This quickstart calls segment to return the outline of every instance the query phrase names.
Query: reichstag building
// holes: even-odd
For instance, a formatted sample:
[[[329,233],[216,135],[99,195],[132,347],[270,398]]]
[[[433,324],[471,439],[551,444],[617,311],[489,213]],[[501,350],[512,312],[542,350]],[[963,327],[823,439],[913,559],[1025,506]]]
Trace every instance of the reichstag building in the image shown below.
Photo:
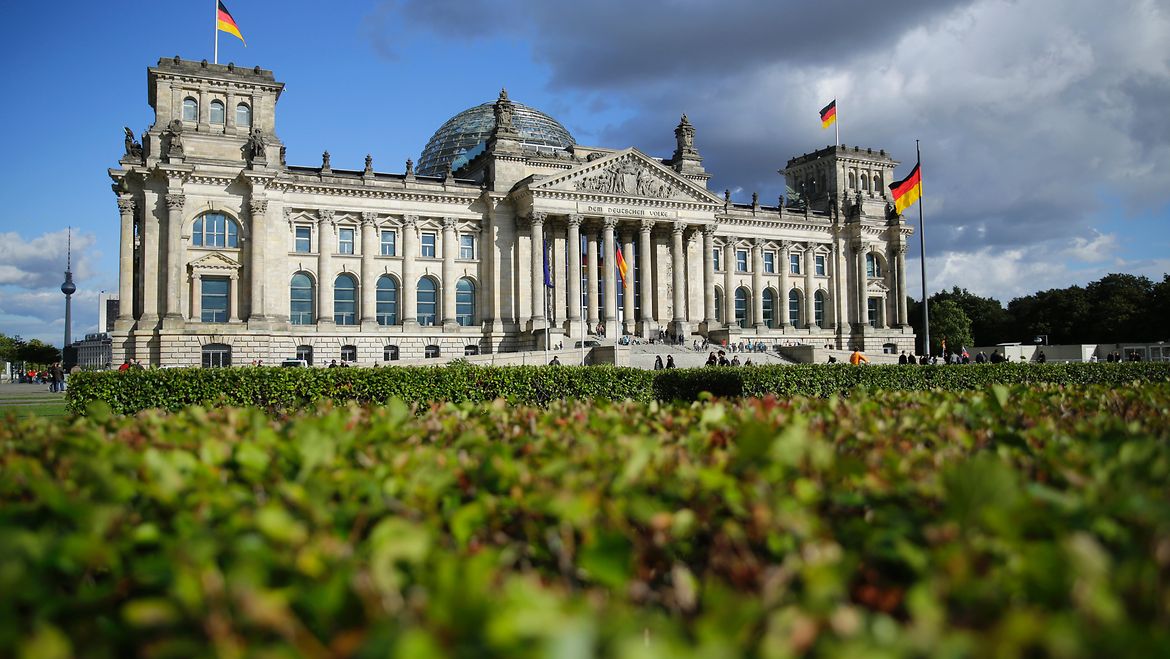
[[[556,119],[501,95],[443,122],[415,162],[398,173],[377,172],[368,156],[363,169],[333,169],[327,152],[318,166],[289,165],[275,125],[282,85],[270,71],[173,58],[148,68],[148,98],[155,120],[141,137],[126,129],[125,154],[110,172],[120,214],[120,308],[113,335],[114,362],[218,366],[301,357],[319,365],[338,359],[368,365],[398,360],[531,350],[596,336],[674,337],[812,344],[872,351],[912,349],[914,336],[906,318],[905,251],[911,229],[892,210],[886,187],[897,163],[885,151],[835,145],[789,160],[781,171],[790,193],[774,205],[733,203],[727,195],[710,192],[694,128],[685,115],[674,129],[677,148],[665,159],[635,149],[580,146]]]

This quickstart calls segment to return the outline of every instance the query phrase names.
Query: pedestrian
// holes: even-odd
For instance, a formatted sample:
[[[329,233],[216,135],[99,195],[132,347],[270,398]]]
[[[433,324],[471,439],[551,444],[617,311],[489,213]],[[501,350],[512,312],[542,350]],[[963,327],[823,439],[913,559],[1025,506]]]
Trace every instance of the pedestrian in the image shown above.
[[[336,359],[332,359],[328,367],[329,368],[336,368],[338,365]]]
[[[850,363],[853,365],[859,365],[862,363],[868,364],[869,362],[868,358],[862,353],[860,346],[858,346],[850,356]]]
[[[732,359],[730,363],[731,366],[738,366],[740,365],[739,356],[735,355]]]
[[[718,353],[718,366],[730,366],[731,362],[727,359],[725,351],[721,350]]]
[[[559,357],[554,355],[552,359],[549,363],[549,365],[559,366],[562,363],[559,361]]]
[[[667,369],[672,369],[676,368],[675,362],[672,355],[668,355],[667,360],[665,367]]]
[[[898,360],[899,365],[906,365],[907,363],[907,356],[905,351],[901,351],[901,352],[899,356],[899,362]]]
[[[657,355],[655,359],[654,366],[654,370],[662,370],[664,367],[661,355]]]
[[[753,365],[751,359],[749,358],[745,359],[743,366],[751,366]]]
[[[716,356],[714,351],[711,351],[706,361],[705,366],[718,366],[718,359]]]

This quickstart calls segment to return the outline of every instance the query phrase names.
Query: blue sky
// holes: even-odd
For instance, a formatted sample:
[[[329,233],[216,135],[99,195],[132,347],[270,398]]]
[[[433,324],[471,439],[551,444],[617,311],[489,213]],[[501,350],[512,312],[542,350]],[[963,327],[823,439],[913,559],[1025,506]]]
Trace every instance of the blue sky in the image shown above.
[[[832,143],[815,116],[820,106],[837,97],[844,143],[887,149],[910,169],[915,138],[922,139],[931,291],[956,285],[1004,300],[1041,289],[1086,283],[1109,272],[1132,272],[1160,279],[1170,260],[1170,14],[1155,0],[1135,0],[1120,9],[1084,0],[889,1],[879,12],[866,3],[831,0],[812,6],[742,0],[626,3],[499,0],[309,2],[305,0],[231,0],[227,3],[249,45],[221,33],[220,61],[271,69],[287,86],[278,106],[277,130],[292,164],[316,165],[327,148],[335,167],[359,168],[369,152],[378,171],[401,171],[447,117],[492,98],[506,85],[512,98],[556,116],[582,144],[637,148],[668,157],[679,114],[688,113],[715,190],[729,188],[740,201],[757,191],[767,203],[784,191],[778,170],[788,158]],[[8,103],[0,104],[4,161],[0,239],[0,332],[61,343],[65,227],[74,226],[75,336],[96,329],[98,291],[117,289],[118,214],[106,172],[121,154],[123,125],[140,134],[152,120],[146,97],[146,69],[161,57],[212,58],[213,4],[210,0],[20,3],[6,9],[9,49],[11,63],[0,72]]]

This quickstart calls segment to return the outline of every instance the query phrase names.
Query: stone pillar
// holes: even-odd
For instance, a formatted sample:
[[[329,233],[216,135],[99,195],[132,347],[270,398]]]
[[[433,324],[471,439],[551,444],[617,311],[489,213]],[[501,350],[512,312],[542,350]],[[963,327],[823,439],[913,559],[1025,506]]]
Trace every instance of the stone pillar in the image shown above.
[[[250,240],[251,258],[249,273],[250,289],[250,308],[249,321],[266,321],[265,292],[264,282],[267,277],[266,249],[267,227],[266,214],[268,201],[265,197],[254,196],[249,199],[249,209],[251,224]]]
[[[839,230],[835,230],[833,242],[833,265],[832,282],[834,293],[833,297],[834,319],[834,327],[840,338],[840,333],[848,327],[849,320],[848,313],[848,271],[845,242],[839,234]]]
[[[905,263],[906,245],[902,244],[897,247],[895,252],[896,266],[896,276],[897,280],[896,284],[897,304],[897,322],[898,326],[903,327],[909,325],[907,305]]]
[[[604,276],[605,294],[604,306],[605,318],[605,337],[615,337],[618,331],[617,314],[617,286],[615,272],[616,248],[615,236],[616,218],[606,217],[603,221],[603,243],[605,266]]]
[[[231,323],[236,323],[240,322],[240,318],[238,310],[240,305],[239,287],[238,283],[239,279],[238,273],[233,273],[230,277],[228,307],[229,316],[227,321]]]
[[[416,261],[418,250],[417,228],[418,216],[414,215],[407,215],[403,217],[402,244],[402,295],[401,306],[403,311],[402,322],[405,331],[418,331],[420,327],[417,320],[417,286]]]
[[[865,255],[868,247],[863,243],[858,242],[856,248],[857,288],[856,295],[859,307],[858,312],[858,325],[863,328],[869,324],[868,310],[867,287],[868,281],[867,276]]]
[[[377,214],[369,211],[361,213],[361,273],[360,294],[360,323],[363,329],[373,329],[377,327],[376,310],[376,282],[378,275],[375,258],[379,254],[380,250],[376,224]]]
[[[623,326],[622,333],[627,334],[634,334],[636,330],[635,309],[635,272],[634,235],[632,231],[624,231],[621,236],[623,258],[627,266],[627,273],[623,283],[624,304],[623,309]]]
[[[129,195],[122,195],[117,201],[120,214],[119,292],[119,313],[117,321],[127,327],[134,319],[134,214],[136,206],[135,200]]]
[[[654,318],[655,296],[655,273],[651,265],[652,231],[654,224],[653,220],[643,219],[640,224],[638,267],[640,271],[641,301],[641,312],[639,334],[644,338],[648,338],[658,331]]]
[[[599,275],[598,258],[598,250],[596,237],[591,230],[587,230],[587,293],[587,322],[589,326],[589,331],[595,331],[599,321],[598,279]]]
[[[184,315],[181,308],[182,254],[181,232],[182,228],[182,211],[185,201],[185,195],[181,193],[167,193],[166,202],[168,208],[167,233],[167,247],[165,288],[166,292],[165,321],[169,323],[174,323],[181,326]]]
[[[778,294],[778,317],[781,321],[780,327],[785,330],[792,328],[789,310],[790,272],[790,259],[791,241],[783,240],[780,244],[779,258],[780,262],[780,290]]]
[[[734,238],[728,237],[724,246],[724,314],[726,327],[734,331],[738,327],[735,316],[734,272],[735,264],[735,251]]]
[[[456,230],[456,217],[444,217],[442,238],[443,242],[442,282],[442,324],[444,331],[452,331],[457,329],[456,312],[456,278],[455,263],[458,247],[458,242]]]
[[[547,217],[546,213],[533,211],[530,218],[531,236],[531,290],[530,295],[531,301],[530,331],[536,332],[544,329],[546,324],[545,311],[544,260],[544,224]]]
[[[815,266],[815,244],[806,242],[805,259],[804,307],[806,323],[803,325],[808,328],[812,328],[816,327],[815,318],[815,280],[814,276]]]
[[[714,236],[716,229],[716,225],[712,224],[702,226],[703,240],[703,262],[704,332],[709,332],[716,328],[718,324],[715,319],[715,305],[714,286],[715,282],[714,259]]]
[[[577,214],[572,214],[567,217],[567,259],[569,275],[567,285],[568,296],[565,332],[570,336],[575,336],[574,332],[581,320],[581,263],[580,226],[583,218]]]
[[[762,238],[755,238],[752,242],[751,252],[752,262],[752,323],[758,332],[766,327],[763,315],[763,299],[764,295],[763,272],[763,256],[762,252],[763,242]]]
[[[161,238],[162,220],[149,205],[144,207],[143,219],[140,237],[141,243],[139,250],[139,267],[142,279],[141,288],[142,299],[141,314],[138,325],[140,329],[154,328],[158,324],[161,303],[158,292],[159,276],[159,269],[162,265]]]
[[[193,273],[191,279],[191,304],[190,317],[193,322],[202,322],[201,305],[202,277],[201,273]]]
[[[318,230],[317,315],[316,321],[319,327],[334,327],[334,300],[333,289],[332,254],[337,245],[334,230],[334,211],[330,209],[319,210]]]
[[[671,225],[672,293],[672,314],[671,331],[677,335],[685,335],[689,333],[686,326],[685,301],[685,274],[684,232],[686,227],[685,223],[676,221]]]

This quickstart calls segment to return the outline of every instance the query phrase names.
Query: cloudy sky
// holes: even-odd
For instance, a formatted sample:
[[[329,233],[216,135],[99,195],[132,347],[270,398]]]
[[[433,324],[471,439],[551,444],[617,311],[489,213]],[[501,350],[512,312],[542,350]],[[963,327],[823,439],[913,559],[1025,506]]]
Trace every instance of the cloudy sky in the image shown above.
[[[226,0],[249,44],[223,36],[220,61],[271,68],[288,86],[278,108],[277,130],[293,164],[316,165],[327,148],[336,167],[360,168],[367,152],[381,171],[400,171],[447,117],[495,97],[498,89],[561,120],[580,143],[616,147],[631,145],[664,157],[673,151],[673,127],[686,111],[715,190],[729,189],[743,202],[757,191],[766,202],[785,192],[778,171],[790,157],[827,146],[834,138],[816,119],[819,108],[836,97],[843,143],[885,149],[902,161],[899,176],[913,165],[915,139],[922,143],[930,291],[957,285],[1005,301],[1037,290],[1086,283],[1112,271],[1161,277],[1170,267],[1170,5],[1149,0],[1103,3],[1084,0],[822,2],[804,3],[721,1],[399,0],[329,3],[306,0]],[[63,329],[62,277],[66,226],[74,226],[75,336],[96,329],[98,292],[117,289],[118,214],[106,173],[121,153],[122,125],[141,132],[152,122],[145,89],[146,68],[164,56],[211,59],[211,0],[22,3],[5,11],[9,24],[26,26],[8,44],[17,57],[0,75],[9,102],[0,105],[4,159],[0,219],[0,332],[60,342]]]

